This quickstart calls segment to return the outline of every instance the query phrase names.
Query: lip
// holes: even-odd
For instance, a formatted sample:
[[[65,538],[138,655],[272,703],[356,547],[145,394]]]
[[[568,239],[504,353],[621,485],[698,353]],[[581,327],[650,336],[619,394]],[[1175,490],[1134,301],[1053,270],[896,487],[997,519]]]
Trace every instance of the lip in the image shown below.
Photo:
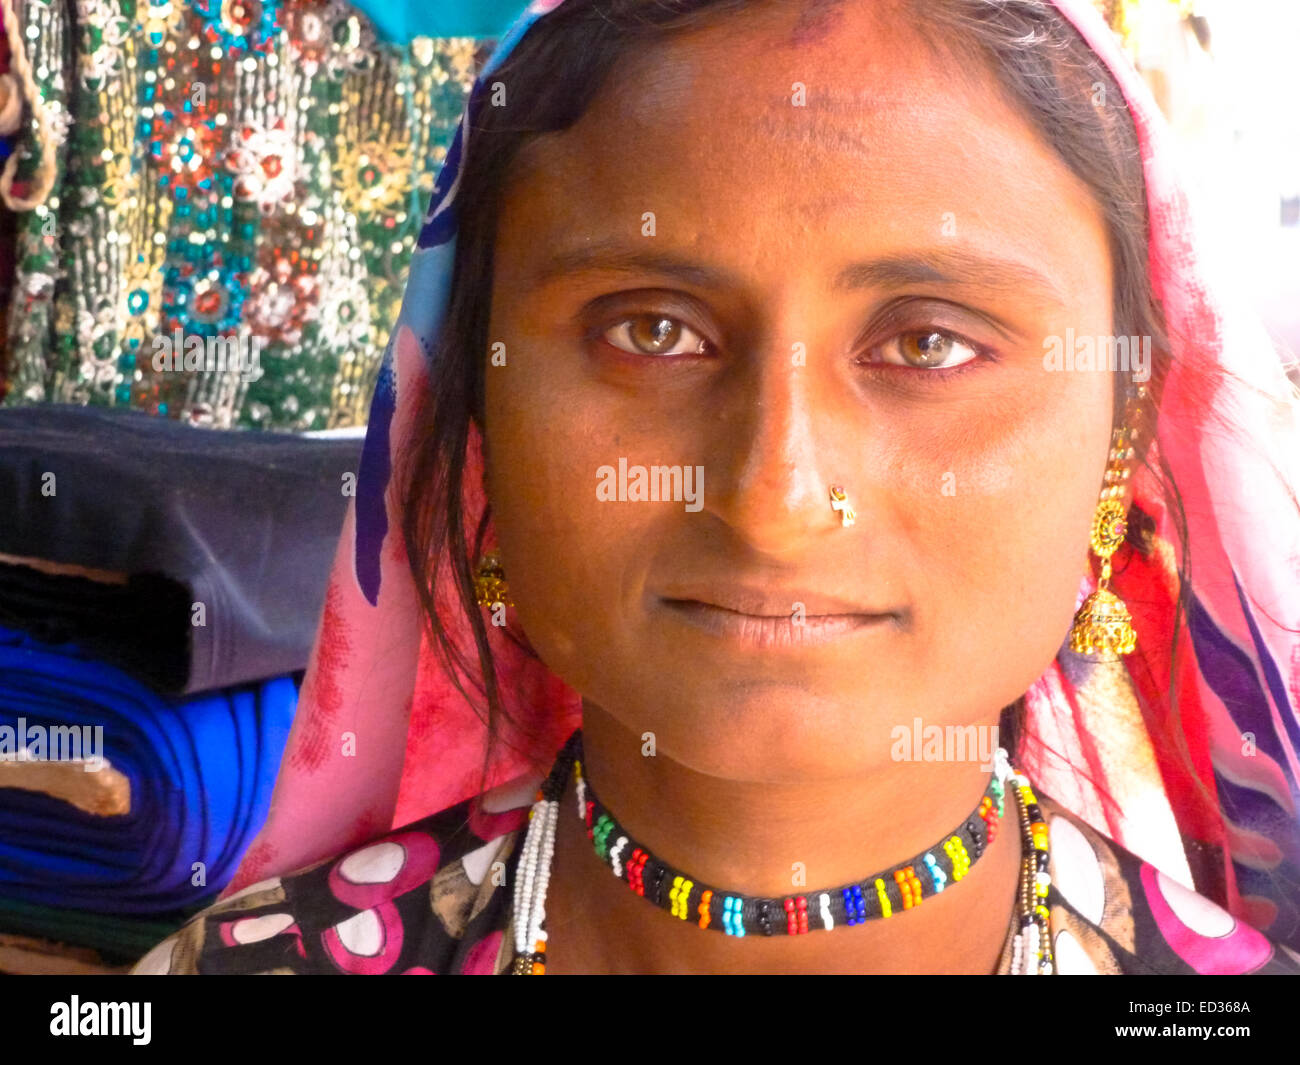
[[[869,609],[818,593],[795,590],[775,591],[731,586],[704,590],[675,590],[659,598],[663,606],[692,627],[761,650],[818,646],[866,631],[897,626],[902,611]],[[800,624],[795,621],[795,603],[803,604],[803,614]]]

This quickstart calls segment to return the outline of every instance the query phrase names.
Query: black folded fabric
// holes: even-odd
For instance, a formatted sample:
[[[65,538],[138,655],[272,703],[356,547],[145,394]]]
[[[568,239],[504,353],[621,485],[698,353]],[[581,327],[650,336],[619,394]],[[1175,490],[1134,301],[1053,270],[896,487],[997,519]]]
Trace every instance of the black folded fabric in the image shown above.
[[[92,657],[136,676],[158,691],[182,691],[188,682],[191,597],[187,587],[160,574],[133,574],[125,585],[109,584],[79,576],[48,574],[26,566],[0,562],[0,629],[21,629],[47,645],[75,644]]]
[[[126,409],[44,405],[0,410],[0,553],[128,574],[126,586],[103,585],[80,578],[54,578],[12,565],[0,568],[0,617],[6,625],[40,633],[48,642],[74,641],[165,692],[179,694],[210,690],[301,670],[307,663],[361,448],[361,438],[317,439],[278,434],[204,429]]]

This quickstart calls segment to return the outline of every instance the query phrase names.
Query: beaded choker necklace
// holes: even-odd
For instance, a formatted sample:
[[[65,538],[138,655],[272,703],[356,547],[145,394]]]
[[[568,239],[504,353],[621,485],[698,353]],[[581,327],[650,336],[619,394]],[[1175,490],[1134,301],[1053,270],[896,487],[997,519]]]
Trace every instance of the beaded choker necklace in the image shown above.
[[[564,747],[533,804],[515,878],[513,975],[545,974],[545,899],[551,871],[559,807],[570,771],[575,776],[578,811],[599,858],[637,894],[679,919],[738,938],[751,934],[791,935],[890,918],[902,910],[909,910],[963,878],[996,837],[1009,781],[1018,801],[1022,836],[1022,861],[1012,965],[1013,974],[1049,975],[1054,967],[1048,931],[1048,829],[1027,777],[1012,768],[1006,751],[999,747],[991,780],[975,811],[936,845],[907,862],[861,881],[833,889],[777,898],[754,897],[710,887],[655,857],[628,835],[599,800],[582,773],[581,731],[576,731]]]

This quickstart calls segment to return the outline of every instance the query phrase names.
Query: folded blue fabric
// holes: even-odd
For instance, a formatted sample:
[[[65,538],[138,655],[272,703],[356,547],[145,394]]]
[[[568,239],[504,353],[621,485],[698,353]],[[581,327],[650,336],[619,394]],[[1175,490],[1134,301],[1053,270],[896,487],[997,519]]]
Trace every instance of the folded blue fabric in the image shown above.
[[[15,630],[0,628],[0,756],[12,757],[16,744],[49,759],[60,752],[39,748],[59,725],[81,728],[90,749],[82,755],[99,754],[131,781],[131,813],[106,817],[92,815],[42,793],[0,787],[0,898],[108,914],[156,913],[204,904],[229,882],[242,855],[268,814],[273,785],[297,703],[297,687],[289,676],[179,700],[162,697],[118,669],[84,657],[74,646],[46,646]]]

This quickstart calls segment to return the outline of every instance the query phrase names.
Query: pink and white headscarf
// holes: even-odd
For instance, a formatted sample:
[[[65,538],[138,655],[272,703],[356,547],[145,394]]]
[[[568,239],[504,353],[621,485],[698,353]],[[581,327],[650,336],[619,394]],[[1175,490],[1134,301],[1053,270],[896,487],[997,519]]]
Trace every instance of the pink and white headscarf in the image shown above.
[[[1139,649],[1120,666],[1102,667],[1064,649],[1026,695],[1030,741],[1021,746],[1020,761],[1042,790],[1142,858],[1190,886],[1188,854],[1207,855],[1218,902],[1274,939],[1300,949],[1300,578],[1300,405],[1265,332],[1210,273],[1161,115],[1148,90],[1089,0],[1055,2],[1106,64],[1125,95],[1140,140],[1151,227],[1149,271],[1170,327],[1173,359],[1162,400],[1155,443],[1181,490],[1192,569],[1186,619],[1177,636],[1178,722],[1170,705],[1168,682],[1181,549],[1174,520],[1149,472],[1135,471],[1134,503],[1156,521],[1150,552],[1121,548],[1112,586],[1131,608]],[[476,795],[487,730],[441,668],[425,638],[405,550],[392,470],[406,450],[448,299],[456,238],[456,203],[467,138],[464,115],[439,175],[373,400],[358,484],[333,567],[323,617],[267,822],[226,892],[302,867]],[[513,713],[531,715],[546,735],[527,756],[501,747],[490,764],[489,787],[544,771],[581,718],[579,695],[488,627],[503,689],[521,696]],[[534,0],[503,37],[466,103],[466,115],[521,37],[565,0]],[[473,521],[484,507],[478,436],[470,437],[465,512]]]

